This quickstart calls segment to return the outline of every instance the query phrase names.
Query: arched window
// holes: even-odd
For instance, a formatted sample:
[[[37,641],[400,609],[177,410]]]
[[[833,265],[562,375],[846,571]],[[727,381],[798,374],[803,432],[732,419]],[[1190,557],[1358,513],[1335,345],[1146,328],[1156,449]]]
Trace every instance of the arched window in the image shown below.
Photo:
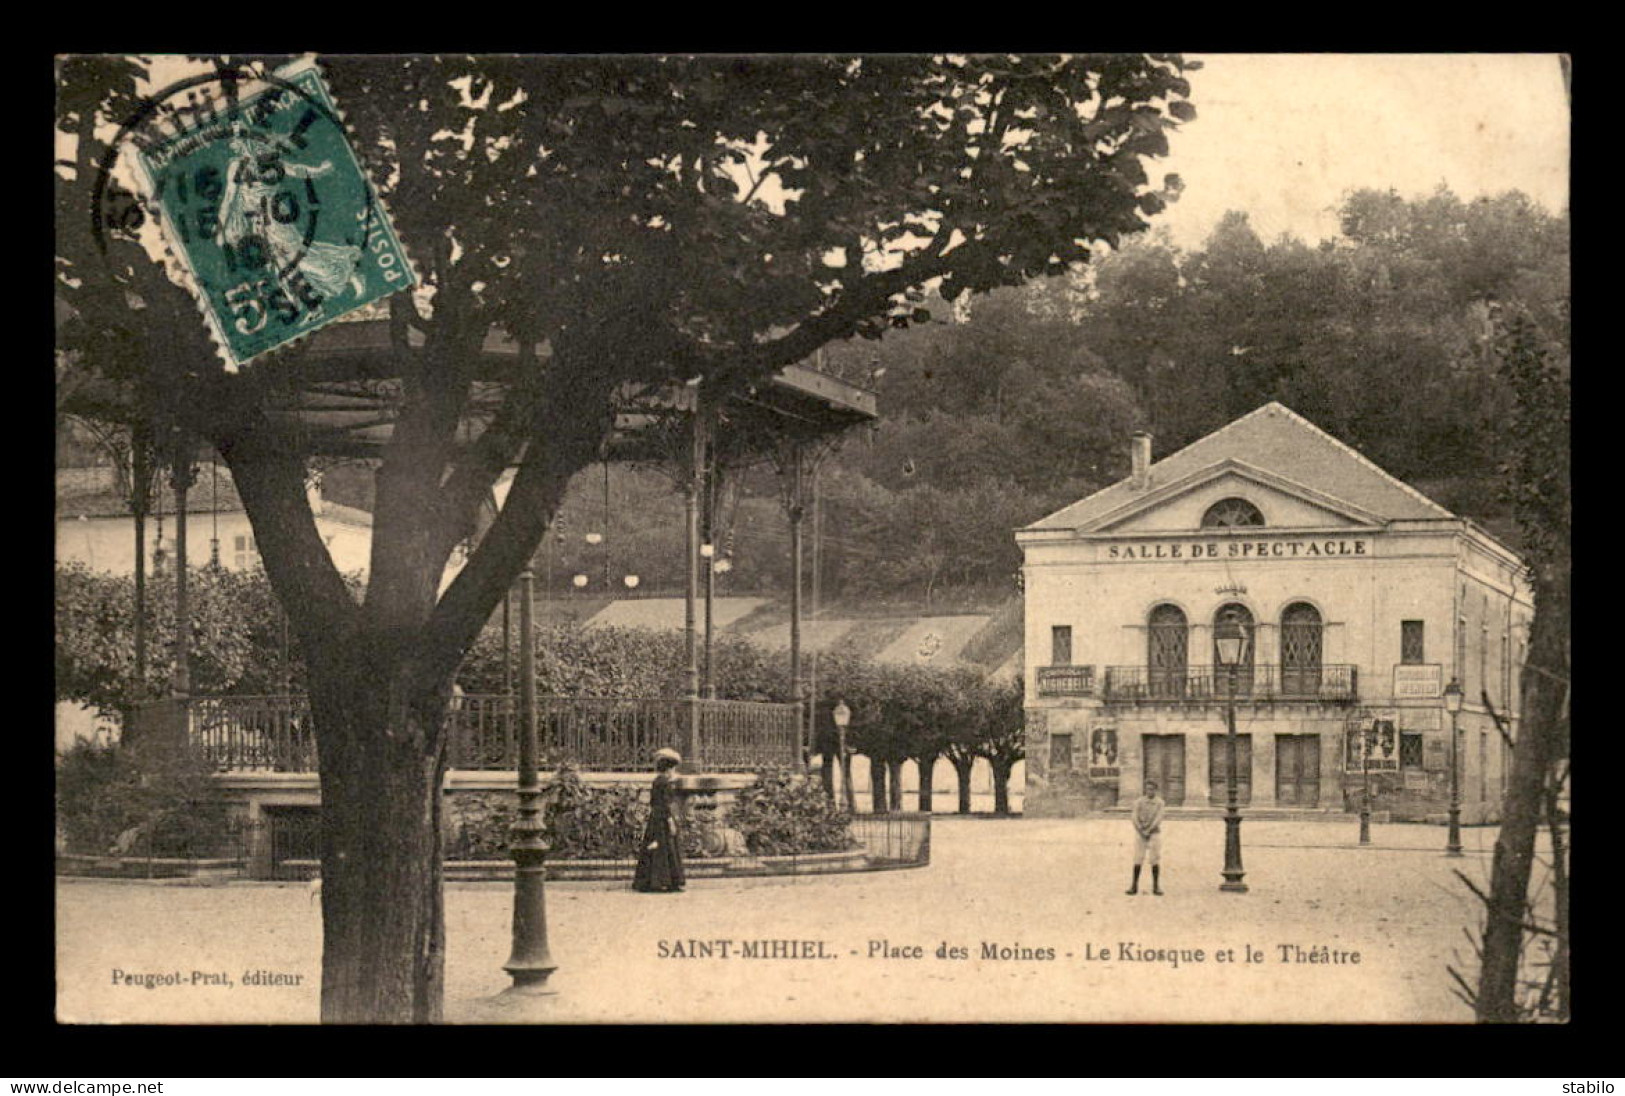
[[[1295,602],[1283,609],[1281,620],[1281,660],[1282,694],[1288,696],[1317,696],[1320,690],[1323,649],[1323,623],[1317,608],[1305,602]]]
[[[1252,690],[1254,677],[1253,670],[1256,647],[1256,630],[1253,615],[1245,605],[1232,602],[1220,606],[1214,615],[1214,644],[1211,661],[1216,677],[1214,688],[1219,693],[1228,689],[1228,673],[1220,657],[1217,642],[1220,624],[1231,619],[1241,627],[1245,639],[1241,659],[1236,669],[1235,686],[1238,695],[1249,695]]]
[[[1184,612],[1175,605],[1163,604],[1152,609],[1148,619],[1148,650],[1147,667],[1149,692],[1152,697],[1178,697],[1184,695],[1188,657],[1188,623]]]
[[[1201,523],[1201,527],[1250,527],[1261,526],[1265,524],[1263,516],[1256,506],[1242,498],[1233,497],[1224,499],[1210,506],[1204,514]]]

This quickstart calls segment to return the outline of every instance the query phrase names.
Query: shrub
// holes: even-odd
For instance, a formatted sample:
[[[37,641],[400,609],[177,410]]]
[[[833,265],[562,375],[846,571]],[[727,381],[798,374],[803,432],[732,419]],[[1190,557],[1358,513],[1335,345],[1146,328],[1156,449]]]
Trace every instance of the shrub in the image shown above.
[[[850,833],[851,816],[841,807],[829,801],[816,781],[781,769],[759,771],[757,783],[741,791],[727,814],[727,824],[740,832],[753,854],[766,855],[806,852],[843,851],[857,844]]]
[[[133,576],[92,571],[77,561],[57,565],[55,573],[55,699],[88,704],[108,716],[121,712],[144,690],[147,696],[166,695],[175,629],[173,569],[148,577],[146,596],[149,632],[145,683],[136,681],[134,640],[135,600]],[[229,693],[250,695],[283,692],[284,669],[295,691],[303,688],[303,662],[291,637],[284,668],[283,617],[262,570],[241,572],[206,566],[188,569],[191,632],[189,645],[193,692],[199,695]],[[345,578],[353,591],[360,590],[358,577]]]
[[[692,859],[715,854],[715,831],[725,826],[740,831],[752,855],[845,850],[856,845],[849,832],[850,816],[827,801],[818,785],[785,771],[760,773],[758,783],[744,790],[722,820],[715,819],[715,811],[700,809],[681,828],[684,857]],[[597,786],[587,785],[573,768],[561,767],[543,817],[552,860],[634,859],[639,855],[649,812],[646,789],[632,785]],[[512,793],[463,793],[448,797],[445,854],[448,859],[505,859],[510,855],[511,829],[518,810]]]
[[[213,787],[208,764],[189,751],[149,743],[120,747],[80,742],[61,756],[57,769],[57,823],[68,851],[99,855],[113,852],[170,857],[192,858],[219,855],[234,847],[234,822]]]
[[[589,787],[572,767],[562,766],[556,776],[556,790],[550,798],[545,816],[548,839],[552,847],[550,856],[560,859],[623,859],[637,857],[648,816],[648,808],[639,789],[629,786]]]
[[[512,827],[517,815],[516,797],[510,792],[462,793],[447,796],[444,831],[444,855],[447,860],[501,860],[509,858],[512,841]]]

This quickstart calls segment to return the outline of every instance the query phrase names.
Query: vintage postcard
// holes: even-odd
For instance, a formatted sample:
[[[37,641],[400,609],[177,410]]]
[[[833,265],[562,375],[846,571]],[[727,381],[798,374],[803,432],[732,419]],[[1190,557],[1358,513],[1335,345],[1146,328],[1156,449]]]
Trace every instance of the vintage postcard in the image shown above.
[[[1453,1023],[1569,1020],[1567,680],[1570,59],[1532,54],[59,56],[56,119],[56,1015],[62,1023]],[[1500,902],[1526,911],[1510,929],[1486,914]]]

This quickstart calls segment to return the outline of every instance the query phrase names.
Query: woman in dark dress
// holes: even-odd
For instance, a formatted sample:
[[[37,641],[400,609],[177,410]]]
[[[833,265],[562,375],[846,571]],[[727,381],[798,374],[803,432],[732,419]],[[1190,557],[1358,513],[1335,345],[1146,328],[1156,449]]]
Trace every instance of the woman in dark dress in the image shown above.
[[[663,892],[680,891],[686,886],[680,847],[680,835],[673,807],[675,771],[682,759],[675,750],[666,748],[655,752],[656,774],[651,787],[650,811],[633,883],[634,889],[646,892]]]

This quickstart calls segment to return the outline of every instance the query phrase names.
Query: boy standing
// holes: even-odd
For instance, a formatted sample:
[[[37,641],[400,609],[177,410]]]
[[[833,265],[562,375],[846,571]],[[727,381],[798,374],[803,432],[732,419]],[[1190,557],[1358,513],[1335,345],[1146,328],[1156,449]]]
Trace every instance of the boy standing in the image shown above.
[[[1166,804],[1159,794],[1158,784],[1151,779],[1145,782],[1145,792],[1135,803],[1131,816],[1136,835],[1133,880],[1127,895],[1137,895],[1143,862],[1149,857],[1151,863],[1154,895],[1161,896],[1160,883],[1160,864],[1161,828]]]

